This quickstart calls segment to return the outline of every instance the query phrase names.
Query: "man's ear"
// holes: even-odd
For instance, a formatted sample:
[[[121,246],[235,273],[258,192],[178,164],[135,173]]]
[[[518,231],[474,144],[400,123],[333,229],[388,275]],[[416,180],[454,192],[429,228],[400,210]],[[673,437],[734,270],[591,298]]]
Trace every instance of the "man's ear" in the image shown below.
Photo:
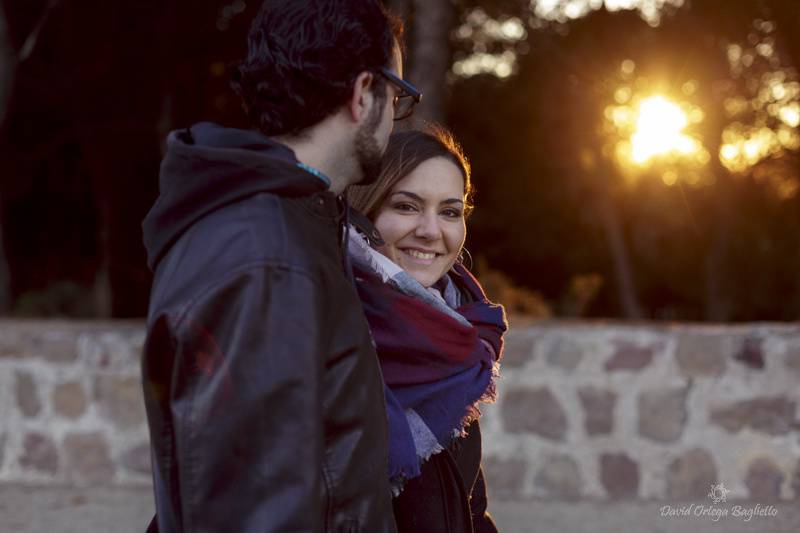
[[[374,74],[365,70],[359,74],[354,83],[352,94],[347,106],[348,111],[348,115],[354,122],[361,123],[368,117],[372,107],[376,103],[372,89],[374,82]]]

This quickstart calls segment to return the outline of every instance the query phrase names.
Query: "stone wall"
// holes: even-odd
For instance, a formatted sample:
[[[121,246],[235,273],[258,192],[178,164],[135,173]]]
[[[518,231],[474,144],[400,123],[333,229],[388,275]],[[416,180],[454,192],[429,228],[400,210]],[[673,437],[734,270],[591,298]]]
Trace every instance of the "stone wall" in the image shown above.
[[[20,482],[89,485],[97,484],[142,485],[151,483],[148,435],[142,398],[139,361],[144,335],[143,325],[139,322],[92,323],[88,322],[0,321],[0,482]]]
[[[484,464],[490,488],[496,498],[695,500],[706,496],[712,483],[724,483],[731,497],[765,501],[800,499],[800,425],[797,412],[800,388],[800,325],[757,325],[723,326],[548,322],[513,329],[508,338],[497,403],[483,409]],[[139,378],[139,357],[144,336],[141,322],[86,322],[0,321],[0,482],[136,485],[150,484],[147,432]]]
[[[724,483],[730,497],[762,501],[800,499],[800,426],[796,409],[800,395],[800,327],[793,325],[752,325],[728,326],[585,323],[553,322],[515,330],[508,336],[498,402],[483,411],[484,463],[490,486],[496,496],[520,497],[612,499],[629,498],[678,501],[705,501],[711,484]]]

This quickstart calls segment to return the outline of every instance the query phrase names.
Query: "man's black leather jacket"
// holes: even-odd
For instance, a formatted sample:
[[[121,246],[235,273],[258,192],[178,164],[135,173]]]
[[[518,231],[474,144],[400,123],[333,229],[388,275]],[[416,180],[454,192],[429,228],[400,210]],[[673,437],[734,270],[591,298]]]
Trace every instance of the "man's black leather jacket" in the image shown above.
[[[151,437],[157,515],[152,527],[163,532],[394,532],[387,472],[387,427],[380,370],[358,297],[342,268],[339,206],[322,178],[299,165],[290,149],[253,132],[202,124],[171,134],[160,178],[161,195],[143,224],[149,263],[155,274],[148,318],[148,335],[143,358],[143,383]]]

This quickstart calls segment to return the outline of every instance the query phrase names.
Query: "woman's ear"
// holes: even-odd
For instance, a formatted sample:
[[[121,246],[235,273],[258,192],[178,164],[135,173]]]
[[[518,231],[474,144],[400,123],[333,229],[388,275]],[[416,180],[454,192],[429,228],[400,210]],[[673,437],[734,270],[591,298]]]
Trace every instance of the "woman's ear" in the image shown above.
[[[376,104],[372,89],[374,82],[374,73],[367,71],[363,71],[357,77],[354,83],[352,95],[348,103],[348,116],[355,122],[360,123],[366,120],[370,113],[372,106]]]

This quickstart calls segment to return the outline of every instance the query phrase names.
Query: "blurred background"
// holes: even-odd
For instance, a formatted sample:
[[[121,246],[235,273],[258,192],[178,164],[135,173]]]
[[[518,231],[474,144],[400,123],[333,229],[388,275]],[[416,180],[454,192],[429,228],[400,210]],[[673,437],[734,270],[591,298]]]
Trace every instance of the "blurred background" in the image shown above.
[[[473,266],[491,294],[513,314],[504,354],[499,400],[482,417],[483,461],[495,516],[503,532],[598,533],[790,532],[800,520],[800,326],[800,309],[800,1],[780,0],[387,0],[407,24],[406,76],[426,93],[411,125],[438,120],[453,129],[472,161],[477,195],[467,239]],[[231,66],[245,52],[247,28],[261,2],[253,0],[188,1],[0,0],[0,316],[0,377],[0,531],[142,531],[153,513],[148,433],[141,395],[140,361],[150,282],[139,225],[158,194],[158,171],[167,132],[204,119],[246,128],[243,112],[228,83]],[[716,521],[708,515],[679,516],[682,503],[729,513]],[[733,517],[733,504],[752,510],[751,520]],[[712,498],[727,493],[729,504]]]
[[[800,315],[800,80],[800,11],[797,0],[390,0],[387,5],[407,20],[407,77],[426,92],[417,119],[441,121],[452,128],[473,162],[477,208],[469,225],[468,246],[476,269],[494,295],[515,312],[547,317],[602,317],[703,321],[796,320]],[[116,3],[96,0],[2,0],[0,12],[0,312],[15,316],[144,317],[151,278],[145,262],[140,223],[158,193],[158,168],[167,132],[203,120],[246,127],[238,100],[228,86],[230,65],[244,54],[246,31],[259,2],[249,0]]]

